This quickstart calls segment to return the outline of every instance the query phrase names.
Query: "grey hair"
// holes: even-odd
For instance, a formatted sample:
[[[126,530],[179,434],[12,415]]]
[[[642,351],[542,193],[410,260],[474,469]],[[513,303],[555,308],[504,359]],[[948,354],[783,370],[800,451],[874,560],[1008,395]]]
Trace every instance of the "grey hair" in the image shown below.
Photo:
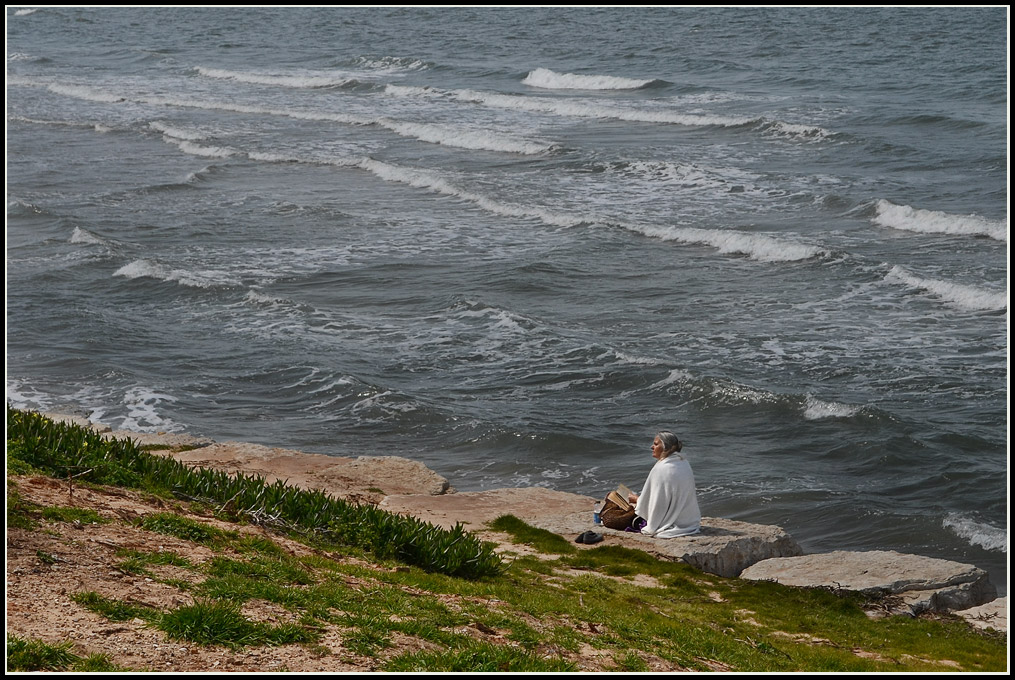
[[[667,456],[674,452],[678,453],[681,451],[683,444],[674,433],[667,431],[661,431],[656,434],[662,444],[665,452]]]

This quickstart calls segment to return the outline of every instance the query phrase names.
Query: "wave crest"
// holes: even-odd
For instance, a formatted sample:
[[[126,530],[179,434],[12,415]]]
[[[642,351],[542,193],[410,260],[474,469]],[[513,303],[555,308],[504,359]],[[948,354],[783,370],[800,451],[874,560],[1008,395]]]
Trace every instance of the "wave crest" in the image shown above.
[[[826,418],[848,418],[853,416],[860,412],[862,407],[834,402],[826,402],[807,395],[804,405],[804,418],[808,420],[818,420]]]
[[[890,283],[900,283],[907,286],[925,291],[947,302],[964,309],[975,311],[993,311],[1006,309],[1008,305],[1008,297],[1007,292],[994,291],[946,281],[917,277],[900,266],[895,266],[885,275],[885,280]]]
[[[458,101],[511,110],[550,114],[567,117],[611,119],[627,121],[700,126],[734,127],[759,122],[759,119],[716,115],[685,114],[669,110],[652,110],[624,107],[606,104],[517,95],[482,92],[474,90],[439,90],[434,88],[402,86],[388,84],[385,89],[386,94],[405,97],[421,96],[450,98]]]
[[[80,227],[75,227],[70,238],[70,243],[77,244],[102,245],[107,245],[106,241],[100,237]]]
[[[983,235],[999,241],[1008,241],[1008,227],[1006,219],[995,221],[975,215],[953,215],[938,211],[919,209],[906,205],[898,205],[884,199],[879,199],[875,205],[876,213],[873,220],[876,224],[894,229],[922,233],[936,233],[966,235]]]
[[[635,79],[602,75],[583,75],[568,73],[559,73],[543,68],[537,68],[529,73],[521,83],[534,87],[545,89],[617,90],[644,88],[655,81],[653,80]]]
[[[789,242],[763,234],[751,233],[729,230],[671,227],[629,226],[627,228],[638,233],[667,241],[676,241],[692,244],[708,245],[715,248],[722,254],[741,254],[758,261],[775,262],[799,261],[829,255],[827,250],[814,246]]]
[[[356,84],[356,80],[346,74],[314,74],[310,73],[296,74],[280,74],[241,72],[212,68],[196,67],[196,71],[202,76],[210,78],[231,80],[242,83],[277,86],[293,88],[316,88],[339,87]]]
[[[113,275],[130,279],[149,278],[196,288],[210,288],[225,285],[238,285],[238,282],[220,272],[209,271],[203,272],[197,272],[173,269],[151,260],[141,259],[132,262],[119,268]]]
[[[987,550],[996,551],[1007,553],[1008,541],[1006,530],[997,528],[985,523],[978,522],[969,517],[956,513],[951,513],[943,520],[942,525],[973,545],[979,546]]]

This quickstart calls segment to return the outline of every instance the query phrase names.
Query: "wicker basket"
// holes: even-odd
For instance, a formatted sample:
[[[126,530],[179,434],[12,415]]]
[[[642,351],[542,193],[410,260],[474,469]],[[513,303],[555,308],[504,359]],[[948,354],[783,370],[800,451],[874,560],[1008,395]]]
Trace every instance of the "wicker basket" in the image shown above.
[[[634,507],[629,504],[625,499],[620,498],[616,492],[611,492],[606,498],[602,509],[600,513],[601,520],[603,525],[609,528],[619,530],[623,530],[630,527],[636,515]]]

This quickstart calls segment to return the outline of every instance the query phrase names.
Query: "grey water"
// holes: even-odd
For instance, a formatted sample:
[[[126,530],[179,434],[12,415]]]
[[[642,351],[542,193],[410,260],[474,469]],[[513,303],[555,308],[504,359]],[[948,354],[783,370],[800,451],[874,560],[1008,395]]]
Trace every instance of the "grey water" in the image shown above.
[[[420,460],[464,491],[531,484],[599,497],[619,482],[638,489],[650,466],[654,432],[672,428],[686,441],[704,515],[781,525],[808,551],[891,549],[976,564],[1007,593],[1008,301],[1007,8],[159,8],[7,7],[6,395],[15,407],[73,411],[126,430],[187,432],[335,455],[398,455]]]

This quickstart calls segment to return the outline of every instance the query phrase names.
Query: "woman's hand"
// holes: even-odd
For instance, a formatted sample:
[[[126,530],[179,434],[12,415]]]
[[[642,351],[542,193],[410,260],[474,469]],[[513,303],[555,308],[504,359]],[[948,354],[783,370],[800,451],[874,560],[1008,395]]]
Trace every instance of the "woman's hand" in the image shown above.
[[[638,495],[633,493],[631,493],[628,497],[627,501],[633,505],[636,505],[638,501]]]

